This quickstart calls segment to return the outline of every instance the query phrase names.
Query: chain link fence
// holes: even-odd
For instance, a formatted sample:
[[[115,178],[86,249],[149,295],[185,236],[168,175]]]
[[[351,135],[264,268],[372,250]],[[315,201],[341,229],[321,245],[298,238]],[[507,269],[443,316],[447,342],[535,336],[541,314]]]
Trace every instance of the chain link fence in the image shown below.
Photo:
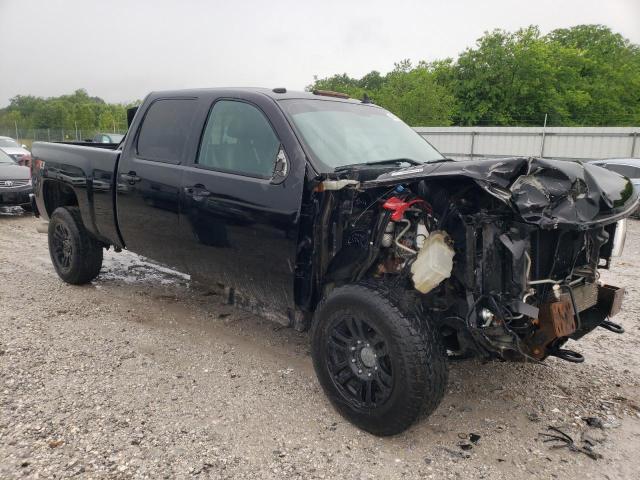
[[[54,128],[39,129],[25,128],[0,128],[0,136],[10,137],[18,141],[18,143],[24,144],[30,149],[33,142],[38,141],[58,142],[63,141],[79,141],[92,140],[96,134],[103,133],[107,134],[111,133],[122,134],[126,134],[126,128],[118,128],[117,125],[115,131],[112,129],[98,130],[100,129],[76,129]]]

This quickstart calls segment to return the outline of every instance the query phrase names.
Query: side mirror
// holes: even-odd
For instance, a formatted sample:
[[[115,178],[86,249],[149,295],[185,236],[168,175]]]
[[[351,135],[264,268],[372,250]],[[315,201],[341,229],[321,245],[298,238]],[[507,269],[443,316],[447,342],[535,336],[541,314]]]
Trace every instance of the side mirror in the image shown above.
[[[276,158],[271,183],[275,184],[279,184],[283,182],[287,175],[289,170],[289,162],[287,158],[286,154],[282,145],[280,145]]]

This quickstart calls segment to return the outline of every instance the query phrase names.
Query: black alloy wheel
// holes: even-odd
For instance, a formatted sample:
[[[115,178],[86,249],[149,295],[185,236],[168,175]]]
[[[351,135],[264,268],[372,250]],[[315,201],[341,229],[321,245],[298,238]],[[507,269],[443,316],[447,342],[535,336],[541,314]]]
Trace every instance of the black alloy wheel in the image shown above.
[[[83,223],[79,209],[75,206],[66,206],[57,208],[51,215],[48,230],[48,236],[49,250],[52,262],[58,276],[66,282],[71,284],[78,285],[88,283],[98,275],[102,266],[103,254],[103,246],[88,232]]]
[[[70,268],[73,252],[73,245],[71,239],[71,235],[68,228],[63,224],[59,223],[54,226],[51,244],[52,244],[52,256],[54,256],[56,264],[62,269],[68,270]]]
[[[356,407],[374,408],[378,403],[384,403],[390,396],[393,385],[393,372],[387,344],[383,337],[364,319],[346,313],[334,326],[330,335],[329,345],[330,353],[326,358],[327,365],[337,389]]]
[[[313,363],[319,381],[329,399],[338,412],[358,427],[379,436],[393,435],[404,431],[422,415],[433,411],[442,399],[446,387],[448,368],[445,351],[440,338],[427,317],[413,310],[407,311],[389,290],[376,283],[346,285],[333,289],[319,305],[314,315],[311,333]]]

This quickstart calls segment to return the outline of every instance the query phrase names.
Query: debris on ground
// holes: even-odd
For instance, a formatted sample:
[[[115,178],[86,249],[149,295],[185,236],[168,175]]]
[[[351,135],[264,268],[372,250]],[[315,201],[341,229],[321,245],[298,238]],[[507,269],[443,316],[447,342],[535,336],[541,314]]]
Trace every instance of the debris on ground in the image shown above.
[[[603,429],[604,427],[604,423],[601,418],[597,417],[582,417],[582,418],[587,424],[590,427]]]
[[[594,451],[592,447],[595,446],[589,441],[584,441],[582,446],[577,445],[571,436],[557,428],[550,425],[547,429],[549,431],[556,432],[554,434],[544,433],[539,433],[540,436],[545,437],[543,443],[558,442],[554,445],[549,446],[553,449],[567,448],[571,451],[579,453],[582,453],[595,460],[603,458],[603,456],[597,452]]]

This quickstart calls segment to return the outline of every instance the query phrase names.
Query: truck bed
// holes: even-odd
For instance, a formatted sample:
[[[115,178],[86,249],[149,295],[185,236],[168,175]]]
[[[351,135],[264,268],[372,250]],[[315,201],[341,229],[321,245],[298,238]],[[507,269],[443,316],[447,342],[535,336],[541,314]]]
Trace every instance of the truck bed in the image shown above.
[[[85,227],[100,240],[108,245],[123,246],[117,226],[115,203],[115,178],[120,151],[115,144],[103,144],[99,146],[83,144],[36,142],[33,145],[34,170],[35,180],[34,186],[38,211],[45,219],[49,218],[56,203],[53,199],[56,195],[75,195]]]

